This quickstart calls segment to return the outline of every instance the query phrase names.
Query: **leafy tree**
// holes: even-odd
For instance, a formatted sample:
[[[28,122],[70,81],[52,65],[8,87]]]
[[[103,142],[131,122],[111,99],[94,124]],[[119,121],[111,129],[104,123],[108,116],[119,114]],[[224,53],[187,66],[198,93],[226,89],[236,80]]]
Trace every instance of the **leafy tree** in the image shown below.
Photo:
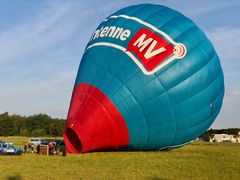
[[[17,135],[22,136],[62,136],[65,122],[65,120],[61,119],[54,119],[49,116],[45,114],[38,114],[31,116],[25,117],[27,116],[14,115],[10,115],[6,112],[1,114],[0,115],[0,136],[13,136]]]
[[[44,129],[37,129],[33,130],[33,132],[31,134],[32,137],[38,137],[45,136],[45,132]]]

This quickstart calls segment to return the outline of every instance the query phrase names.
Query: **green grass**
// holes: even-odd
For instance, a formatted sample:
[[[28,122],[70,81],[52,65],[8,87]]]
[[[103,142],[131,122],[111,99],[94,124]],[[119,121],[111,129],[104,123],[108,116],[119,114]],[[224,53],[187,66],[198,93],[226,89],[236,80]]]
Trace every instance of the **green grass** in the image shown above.
[[[34,154],[24,154],[21,156],[0,156],[0,179],[64,179],[68,180],[73,179],[212,179],[210,180],[217,179],[221,180],[223,179],[240,180],[240,144],[226,143],[213,143],[195,142],[181,148],[168,151],[146,152],[98,152],[75,155],[68,155],[67,157],[55,156],[51,157]],[[24,143],[29,139],[25,137],[10,137],[6,139],[22,147]],[[0,141],[5,139],[0,137]]]

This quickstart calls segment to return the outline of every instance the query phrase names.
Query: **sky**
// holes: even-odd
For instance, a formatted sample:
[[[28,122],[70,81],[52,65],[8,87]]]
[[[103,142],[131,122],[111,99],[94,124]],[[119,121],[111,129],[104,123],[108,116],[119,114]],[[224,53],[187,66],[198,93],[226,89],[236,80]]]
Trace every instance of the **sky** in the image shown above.
[[[240,120],[239,116],[240,106],[240,61],[239,57],[240,47],[240,0],[228,0],[195,1],[187,0],[183,1],[171,0],[128,0],[117,0],[113,1],[109,0],[93,0],[89,1],[85,0],[43,0],[39,1],[29,0],[0,0],[0,113],[7,112],[11,114],[30,115],[41,113],[45,113],[56,118],[66,118],[72,91],[79,64],[85,47],[92,33],[103,19],[121,8],[131,5],[145,3],[151,3],[164,5],[179,11],[194,21],[206,34],[213,44],[220,58],[225,78],[225,95],[221,112],[213,124],[211,128],[229,128],[236,127],[240,128]]]

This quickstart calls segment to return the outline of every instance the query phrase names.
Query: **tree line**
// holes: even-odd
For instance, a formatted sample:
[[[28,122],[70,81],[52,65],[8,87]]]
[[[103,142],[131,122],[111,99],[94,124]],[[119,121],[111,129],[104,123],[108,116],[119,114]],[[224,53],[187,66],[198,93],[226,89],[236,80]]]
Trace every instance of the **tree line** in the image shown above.
[[[31,116],[11,115],[7,112],[0,114],[0,136],[27,136],[31,137],[44,136],[50,136],[55,137],[64,135],[63,134],[63,132],[65,121],[64,119],[51,118],[51,117],[45,114],[38,114]]]
[[[52,118],[49,116],[45,114],[39,114],[31,116],[11,115],[7,114],[9,113],[7,112],[0,114],[0,136],[30,136],[34,137],[41,136],[50,136],[55,137],[64,135],[63,134],[63,132],[65,121],[64,119]],[[237,136],[240,130],[239,128],[229,128],[227,129],[210,129],[203,134],[200,138],[204,136],[211,137],[215,134],[231,134]]]
[[[230,128],[226,129],[210,129],[205,133],[211,134],[209,135],[218,134],[227,134],[236,135],[237,136],[240,131],[240,129],[238,128]]]
[[[240,128],[229,128],[225,129],[211,129],[207,130],[204,134],[199,137],[200,139],[208,141],[215,136],[213,135],[215,134],[225,134],[234,135],[234,137],[238,137],[239,136]]]

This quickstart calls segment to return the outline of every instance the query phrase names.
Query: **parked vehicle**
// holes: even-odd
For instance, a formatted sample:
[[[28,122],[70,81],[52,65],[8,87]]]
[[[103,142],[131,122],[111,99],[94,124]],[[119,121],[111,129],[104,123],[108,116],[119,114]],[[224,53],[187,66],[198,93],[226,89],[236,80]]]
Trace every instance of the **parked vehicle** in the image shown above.
[[[47,140],[42,139],[44,140],[41,141],[41,145],[48,145],[49,143],[49,141]]]
[[[0,145],[0,155],[21,155],[23,151],[23,149],[21,148],[15,148],[13,145],[13,143],[1,142]]]
[[[44,145],[48,145],[49,141],[41,138],[31,138],[28,143],[29,144],[39,145],[38,144]]]
[[[36,145],[41,144],[42,138],[31,138],[28,143],[28,144],[32,144]]]
[[[64,140],[59,140],[56,145],[56,152],[59,156],[60,153],[64,154],[63,153],[67,154],[66,153],[66,149]]]

